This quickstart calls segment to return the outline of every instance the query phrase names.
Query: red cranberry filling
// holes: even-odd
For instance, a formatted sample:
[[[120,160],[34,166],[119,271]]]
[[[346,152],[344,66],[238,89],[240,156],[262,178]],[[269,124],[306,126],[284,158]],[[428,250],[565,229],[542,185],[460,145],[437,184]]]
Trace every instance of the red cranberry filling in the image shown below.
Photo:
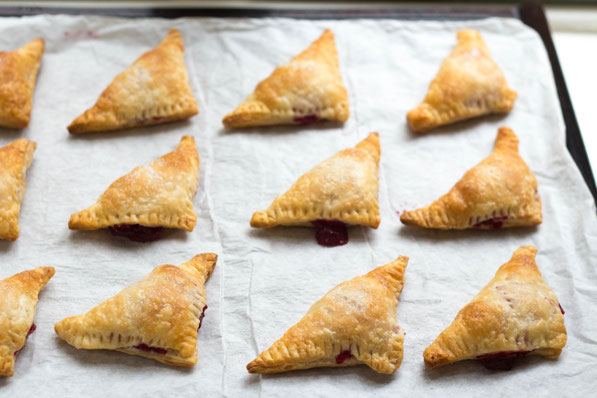
[[[145,124],[149,121],[149,119],[136,119],[136,123],[137,125],[141,125]],[[151,121],[156,122],[160,121],[166,118],[162,116],[154,116],[150,119]]]
[[[343,351],[335,357],[336,364],[341,364],[352,357],[353,357],[350,350],[345,350]]]
[[[118,224],[109,227],[110,232],[116,236],[128,237],[127,238],[133,241],[140,242],[147,242],[154,241],[161,238],[162,227],[148,227],[137,224]]]
[[[525,356],[532,351],[501,351],[503,352],[498,352],[481,355],[475,358],[484,365],[487,369],[492,370],[504,370],[504,371],[512,369],[517,359]]]
[[[314,114],[310,114],[305,116],[299,117],[295,117],[293,120],[294,123],[301,124],[301,125],[308,124],[315,122],[319,120],[318,116]]]
[[[138,349],[145,352],[149,352],[158,354],[163,355],[167,354],[168,350],[163,348],[150,346],[144,343],[142,343],[132,347]]]
[[[564,309],[562,308],[561,304],[558,303],[560,311],[561,311],[562,315],[566,314],[565,313]]]
[[[500,229],[503,225],[504,221],[508,220],[508,216],[498,216],[500,217],[496,217],[476,223],[473,227],[477,228],[481,228],[485,227],[489,229]]]
[[[311,222],[311,224],[316,227],[316,238],[318,243],[323,246],[330,247],[338,246],[346,244],[348,241],[348,234],[346,226],[343,222],[335,220],[319,219]]]
[[[202,312],[199,318],[199,321],[198,332],[201,327],[203,318],[204,318],[205,314],[205,312],[208,307],[206,304],[203,308]]]
[[[33,323],[28,331],[27,335],[26,336],[26,340],[36,329],[36,325]],[[14,352],[14,356],[15,356],[21,352],[24,347],[24,344],[20,349]]]

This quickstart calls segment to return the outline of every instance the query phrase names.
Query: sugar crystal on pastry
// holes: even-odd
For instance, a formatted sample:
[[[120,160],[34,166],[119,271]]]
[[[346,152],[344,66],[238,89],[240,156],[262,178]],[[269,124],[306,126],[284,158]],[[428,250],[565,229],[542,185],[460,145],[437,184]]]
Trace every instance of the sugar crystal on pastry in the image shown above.
[[[332,289],[312,306],[301,320],[293,326],[277,341],[246,366],[249,373],[277,373],[286,371],[319,367],[339,367],[359,365],[367,365],[376,372],[389,374],[395,372],[400,366],[403,355],[404,332],[397,324],[397,303],[404,284],[404,274],[408,260],[405,256],[397,259],[368,273],[340,284]]]
[[[344,225],[361,225],[377,228],[380,222],[380,216],[378,198],[378,171],[380,155],[379,134],[372,133],[354,147],[340,151],[330,158],[317,165],[300,177],[288,191],[276,198],[268,208],[254,213],[250,221],[251,227],[262,228],[273,227],[278,225],[314,227],[318,229],[318,240],[326,246],[344,244],[349,240]]]
[[[193,208],[193,198],[197,190],[199,181],[199,159],[194,139],[190,136],[183,136],[177,148],[171,152],[146,165],[138,167],[112,183],[93,205],[82,211],[72,214],[69,221],[69,228],[77,230],[93,230],[112,227],[112,233],[140,241],[151,241],[160,237],[158,228],[176,228],[188,231],[194,230],[197,218]]]
[[[495,229],[536,225],[542,222],[541,200],[538,194],[536,177],[521,157],[518,150],[519,139],[509,127],[501,127],[498,132],[492,154],[464,174],[451,190],[428,206],[401,214],[400,219],[406,225],[440,229]]]
[[[0,281],[0,377],[9,377],[13,376],[16,357],[23,349],[28,338],[36,329],[34,322],[35,311],[39,293],[54,275],[55,271],[53,267],[40,267],[35,269],[22,272]]]
[[[537,249],[531,246],[517,248],[510,260],[499,268],[494,277],[473,300],[460,310],[451,325],[446,328],[424,352],[425,366],[432,369],[458,361],[470,359],[476,359],[488,368],[495,370],[509,370],[519,358],[529,355],[541,356],[554,359],[558,358],[567,340],[567,335],[562,311],[555,293],[544,281],[535,261]]]
[[[45,43],[43,39],[39,38],[30,42],[19,49],[9,52],[0,52],[0,126],[11,128],[23,128],[28,126],[32,109],[33,94],[37,78],[37,74],[41,64],[41,60],[45,49]]]
[[[227,128],[285,124],[308,124],[323,119],[344,122],[349,118],[349,106],[347,93],[342,81],[336,47],[333,33],[329,30],[325,30],[323,34],[306,49],[287,63],[276,68],[270,76],[259,83],[252,94],[238,107],[223,118],[223,125]]]
[[[213,253],[203,253],[195,256],[189,261],[178,266],[164,265],[158,267],[140,281],[128,287],[84,314],[68,317],[55,324],[55,332],[69,344],[79,349],[107,349],[150,358],[170,365],[186,367],[192,366],[198,361],[197,336],[206,308],[206,294],[204,285],[216,265],[217,255]]]
[[[26,188],[26,173],[31,163],[37,144],[25,138],[21,138],[0,148],[0,239],[4,239],[13,241],[18,238],[20,229],[19,224],[19,217],[21,208],[21,204],[25,194]]]
[[[163,123],[190,118],[198,113],[197,105],[192,93],[184,60],[184,44],[180,31],[171,28],[167,35],[157,47],[143,54],[130,66],[117,76],[101,94],[94,106],[75,119],[67,128],[71,134],[116,130]]]
[[[437,74],[431,83],[423,102],[407,113],[407,120],[412,132],[424,132],[439,126],[482,115],[494,113],[506,113],[512,109],[517,96],[516,92],[510,89],[502,71],[492,58],[489,49],[478,31],[469,29],[457,32],[458,43],[450,54],[443,62]]]

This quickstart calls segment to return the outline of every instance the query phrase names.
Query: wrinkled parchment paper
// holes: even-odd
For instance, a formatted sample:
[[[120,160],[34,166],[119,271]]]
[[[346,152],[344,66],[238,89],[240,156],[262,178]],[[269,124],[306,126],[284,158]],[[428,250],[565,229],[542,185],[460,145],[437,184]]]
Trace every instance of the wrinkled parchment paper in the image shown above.
[[[495,19],[461,22],[420,22],[388,20],[314,21],[279,19],[127,19],[61,16],[0,19],[0,48],[13,49],[40,35],[48,44],[36,87],[31,125],[23,131],[1,131],[1,145],[24,136],[38,143],[21,212],[21,235],[16,243],[0,242],[1,278],[38,266],[55,266],[56,275],[40,296],[35,321],[38,327],[17,360],[14,378],[0,381],[1,397],[262,396],[410,396],[564,396],[589,397],[597,391],[596,294],[597,223],[594,203],[564,144],[564,127],[548,60],[538,36],[517,20]],[[277,339],[333,286],[391,261],[400,254],[411,258],[398,308],[398,322],[406,331],[403,366],[393,375],[380,375],[363,366],[339,369],[316,369],[270,376],[248,375],[244,366]],[[558,361],[528,357],[511,372],[488,372],[473,360],[429,372],[424,367],[421,353],[520,245],[537,245],[539,268],[564,307],[569,340]],[[138,280],[162,263],[179,264],[206,250],[219,254],[217,266],[207,285],[208,309],[198,337],[199,361],[192,369],[181,369],[117,352],[77,350],[58,339],[52,325],[67,316],[84,312]],[[383,221],[378,229],[351,227],[348,245],[326,249],[316,244],[313,230],[305,228],[250,229],[249,220],[253,212],[264,208],[312,166],[364,138],[371,130],[380,132],[382,150],[379,197]],[[196,137],[201,161],[200,187],[194,203],[199,218],[194,232],[172,231],[162,240],[146,245],[111,236],[107,231],[81,232],[67,230],[69,215],[92,204],[113,180],[175,148],[183,133]],[[508,125],[520,136],[520,152],[538,178],[545,222],[537,228],[490,231],[441,232],[402,227],[395,212],[424,206],[448,190],[464,172],[491,153],[498,126]],[[187,69],[201,113],[189,121],[135,130],[73,137],[65,129],[69,122],[90,106],[115,75],[162,40],[170,26],[180,29],[185,40]],[[274,68],[307,47],[326,27],[335,33],[344,82],[350,95],[351,117],[345,125],[326,124],[225,131],[220,119],[242,101]],[[421,100],[440,63],[456,42],[455,31],[467,27],[479,29],[518,96],[514,110],[507,116],[485,117],[417,137],[407,131],[404,114]]]

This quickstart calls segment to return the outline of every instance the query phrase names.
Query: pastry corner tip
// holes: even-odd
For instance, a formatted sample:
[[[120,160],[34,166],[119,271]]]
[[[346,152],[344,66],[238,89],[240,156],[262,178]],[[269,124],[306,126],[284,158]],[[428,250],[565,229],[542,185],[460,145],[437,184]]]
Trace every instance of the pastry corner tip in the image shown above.
[[[250,221],[250,226],[254,228],[264,228],[273,226],[275,223],[270,221],[265,211],[258,211],[254,213],[253,213],[252,217]]]
[[[412,109],[407,113],[406,118],[409,129],[414,133],[424,133],[430,130],[433,126],[433,118],[431,112],[427,109],[421,105],[419,105]]]
[[[55,268],[50,266],[45,266],[43,267],[39,267],[35,269],[36,273],[37,271],[45,281],[48,281],[54,276],[55,272]]]

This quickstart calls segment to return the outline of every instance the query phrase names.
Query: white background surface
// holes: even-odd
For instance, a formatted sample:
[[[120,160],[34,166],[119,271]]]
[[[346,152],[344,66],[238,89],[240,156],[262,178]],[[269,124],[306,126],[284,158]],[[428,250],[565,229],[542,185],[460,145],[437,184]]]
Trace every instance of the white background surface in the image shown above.
[[[593,104],[597,87],[597,50],[597,7],[559,7],[546,7],[546,15],[550,25],[559,60],[563,70],[566,82],[591,165],[595,170],[597,163],[597,113]]]
[[[573,102],[574,109],[582,134],[583,139],[593,171],[597,165],[597,112],[595,108],[595,98],[597,91],[597,33],[567,32],[555,32],[553,36],[557,49],[559,59],[563,69],[567,86]],[[597,17],[595,22],[597,30]]]
[[[62,16],[4,19],[0,29],[0,47],[12,49],[37,36],[45,36],[47,48],[38,80],[31,125],[22,132],[5,132],[0,144],[25,136],[38,142],[21,214],[21,235],[16,243],[0,242],[2,277],[40,265],[56,266],[56,275],[41,295],[36,316],[38,328],[17,360],[14,378],[0,381],[0,393],[9,396],[232,396],[368,396],[418,392],[430,396],[512,395],[531,390],[539,396],[566,391],[571,396],[589,396],[597,387],[596,357],[594,308],[597,303],[595,264],[597,235],[594,204],[564,145],[564,130],[548,60],[537,35],[517,21],[494,19],[462,23],[379,21],[214,20],[127,20]],[[411,257],[397,317],[406,334],[403,366],[392,376],[379,375],[365,367],[311,370],[271,376],[248,375],[244,366],[300,319],[310,305],[335,285],[391,261],[400,254]],[[430,372],[424,369],[422,351],[522,244],[538,246],[538,266],[565,309],[569,341],[558,361],[529,358],[511,372],[493,373],[470,361]],[[64,317],[84,312],[164,263],[178,264],[205,250],[221,255],[213,275],[207,283],[208,309],[198,338],[199,362],[193,369],[179,369],[118,352],[77,350],[62,342],[53,332],[53,324]],[[264,208],[314,164],[363,139],[370,131],[379,131],[381,140],[380,195],[382,221],[379,229],[351,228],[349,245],[335,248],[318,247],[311,228],[250,229],[251,212]],[[184,133],[196,137],[201,161],[201,181],[195,204],[199,219],[194,233],[172,232],[163,240],[144,245],[110,236],[106,231],[80,232],[67,230],[68,215],[89,206],[113,180],[173,149]],[[544,222],[539,228],[492,231],[439,232],[402,227],[395,212],[425,205],[448,190],[461,175],[491,152],[498,126],[510,125],[521,139],[521,153],[537,176],[544,209]],[[64,127],[92,103],[113,77],[163,38],[170,26],[179,27],[185,39],[187,67],[201,114],[187,122],[122,132],[70,137]],[[221,129],[221,117],[240,103],[271,70],[305,48],[327,26],[335,32],[343,76],[351,101],[351,117],[344,126],[325,124],[230,131]],[[510,115],[483,118],[416,137],[407,131],[404,114],[421,100],[440,63],[454,45],[457,28],[479,28],[519,98]]]

